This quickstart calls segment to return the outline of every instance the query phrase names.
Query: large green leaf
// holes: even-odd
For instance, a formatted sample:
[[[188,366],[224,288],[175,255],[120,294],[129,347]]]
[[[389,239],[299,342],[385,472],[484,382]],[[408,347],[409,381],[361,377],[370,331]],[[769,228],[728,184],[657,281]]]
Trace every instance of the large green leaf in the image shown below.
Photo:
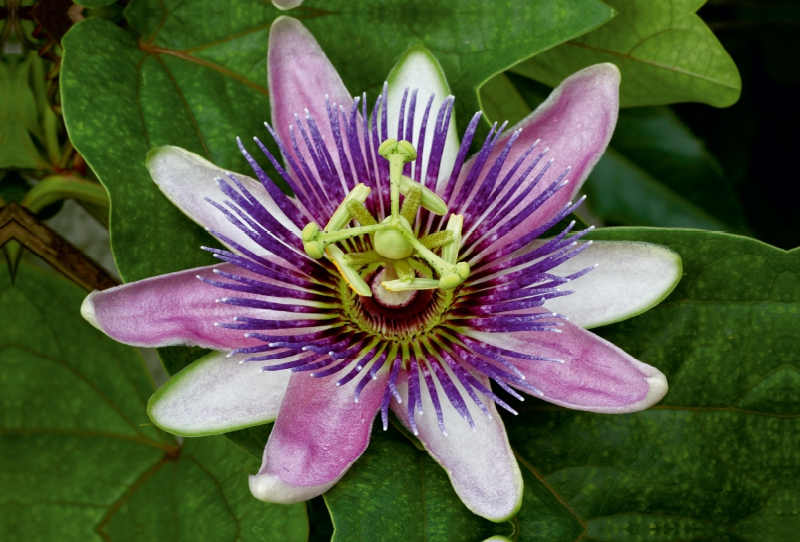
[[[235,147],[234,136],[266,135],[261,123],[270,117],[265,65],[269,25],[281,12],[262,0],[241,0],[233,10],[228,5],[204,2],[140,0],[130,3],[125,15],[142,38],[137,39],[109,22],[91,19],[77,24],[63,40],[65,52],[61,79],[65,118],[72,141],[104,183],[112,199],[111,224],[112,245],[122,277],[127,281],[212,262],[198,247],[211,242],[201,229],[184,218],[157,190],[143,166],[147,149],[164,144],[178,145],[208,157],[221,167],[243,172],[249,169]],[[606,21],[613,12],[596,0],[545,1],[520,4],[511,0],[490,9],[476,0],[443,1],[378,7],[368,2],[308,2],[291,13],[303,19],[342,74],[347,87],[354,93],[366,90],[375,93],[398,58],[409,47],[420,43],[431,49],[443,65],[464,112],[457,117],[463,125],[477,106],[476,89],[484,80],[520,60],[587,31]]]
[[[522,508],[511,524],[490,524],[468,513],[449,487],[445,473],[430,458],[392,428],[387,434],[376,426],[369,449],[325,496],[336,527],[336,540],[430,539],[480,541],[493,533],[521,541],[788,542],[795,540],[800,516],[794,513],[800,505],[800,426],[800,363],[796,354],[800,338],[800,249],[788,253],[748,238],[704,231],[637,228],[606,228],[591,234],[593,239],[646,241],[668,246],[681,255],[686,275],[666,301],[640,316],[594,331],[638,358],[661,369],[669,379],[670,391],[660,404],[644,412],[624,415],[607,415],[568,410],[531,398],[519,406],[520,416],[503,416],[526,484]]]
[[[711,31],[695,13],[707,0],[604,0],[620,13],[610,22],[594,31],[521,63],[514,68],[516,72],[553,86],[578,69],[601,62],[612,62],[622,70],[621,107],[653,105],[697,101],[720,107],[730,106],[738,100],[741,90],[741,79],[735,64]]]
[[[642,315],[595,331],[639,359],[660,368],[668,377],[671,391],[656,407],[636,414],[613,416],[570,411],[540,402],[524,407],[518,418],[506,418],[510,439],[525,468],[544,482],[585,528],[585,540],[720,541],[795,541],[800,518],[795,512],[800,504],[800,455],[797,438],[800,433],[800,363],[796,354],[800,338],[800,250],[786,252],[751,239],[711,232],[615,228],[596,231],[593,239],[646,241],[666,245],[681,254],[686,275],[666,301]]]
[[[136,351],[111,340],[77,316],[85,292],[61,278],[24,264],[19,268],[13,287],[3,265],[0,271],[0,410],[3,414],[0,430],[0,539],[11,542],[24,541],[243,540],[306,540],[308,526],[303,505],[282,506],[266,504],[251,498],[246,475],[257,471],[259,462],[221,437],[186,440],[183,446],[148,422],[145,405],[154,388]]]
[[[589,198],[585,204],[592,214],[611,224],[638,226],[679,227],[729,231],[739,233],[748,231],[742,207],[729,180],[723,176],[719,165],[700,140],[666,107],[649,107],[622,110],[608,151],[601,159],[590,176],[584,188]],[[549,89],[538,83],[512,73],[505,73],[494,77],[481,88],[481,102],[486,115],[493,120],[509,120],[512,126],[546,99]]]

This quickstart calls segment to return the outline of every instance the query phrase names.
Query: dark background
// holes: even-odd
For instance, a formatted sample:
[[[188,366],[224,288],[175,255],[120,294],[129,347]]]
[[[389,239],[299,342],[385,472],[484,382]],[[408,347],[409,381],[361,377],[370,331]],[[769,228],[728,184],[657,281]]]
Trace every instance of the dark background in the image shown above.
[[[797,220],[800,209],[800,191],[798,169],[800,151],[800,1],[777,2],[722,0],[711,0],[697,12],[714,32],[739,68],[743,81],[741,99],[734,105],[723,110],[700,104],[679,104],[671,107],[706,144],[709,149],[719,160],[725,175],[731,180],[744,207],[749,225],[756,237],[766,242],[785,249],[800,246],[800,227]]]

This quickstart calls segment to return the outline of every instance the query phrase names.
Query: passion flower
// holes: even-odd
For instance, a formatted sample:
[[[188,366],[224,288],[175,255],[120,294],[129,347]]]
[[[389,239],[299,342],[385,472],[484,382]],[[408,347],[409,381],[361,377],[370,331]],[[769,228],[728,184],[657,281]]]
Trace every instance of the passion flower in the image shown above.
[[[467,158],[481,114],[474,115],[460,144],[453,123],[453,101],[440,66],[426,49],[412,48],[397,64],[368,116],[365,96],[353,100],[315,40],[299,22],[283,16],[271,28],[268,68],[273,124],[268,129],[283,159],[255,140],[294,195],[286,196],[238,142],[259,180],[222,170],[195,154],[170,146],[152,150],[146,162],[154,180],[171,201],[220,240],[229,250],[206,248],[226,263],[143,280],[87,296],[82,315],[114,339],[137,346],[198,345],[218,351],[185,368],[152,396],[148,412],[158,427],[182,436],[216,434],[275,420],[260,471],[249,480],[254,496],[269,502],[297,502],[321,494],[338,481],[367,446],[375,414],[388,426],[390,407],[448,473],[457,493],[473,512],[498,522],[512,516],[520,505],[523,481],[495,405],[516,412],[492,390],[496,385],[521,401],[520,391],[569,408],[610,413],[639,411],[657,402],[668,390],[664,375],[583,328],[613,322],[648,309],[666,296],[680,278],[680,259],[666,248],[640,243],[582,242],[583,231],[571,235],[574,222],[549,240],[539,238],[581,204],[571,200],[608,143],[617,117],[619,71],[610,63],[590,67],[566,79],[538,109],[511,131],[495,124],[474,156]]]

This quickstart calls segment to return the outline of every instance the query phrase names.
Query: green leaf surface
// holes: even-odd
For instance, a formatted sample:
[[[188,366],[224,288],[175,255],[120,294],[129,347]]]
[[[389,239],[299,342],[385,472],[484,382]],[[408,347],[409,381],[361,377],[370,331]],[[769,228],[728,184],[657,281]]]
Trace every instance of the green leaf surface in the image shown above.
[[[711,31],[695,13],[706,0],[604,0],[619,13],[612,21],[594,31],[523,62],[513,68],[515,72],[554,87],[570,74],[589,65],[604,62],[613,62],[622,71],[621,107],[659,105],[682,102],[702,102],[718,107],[728,107],[738,100],[741,90],[741,79],[735,64]]]
[[[718,163],[696,136],[667,107],[647,107],[622,110],[608,150],[594,169],[583,189],[589,197],[585,204],[593,214],[609,224],[632,226],[678,227],[728,231],[736,233],[749,232],[742,207],[730,182],[722,173]],[[546,99],[550,89],[512,72],[495,76],[481,88],[481,99],[484,112],[493,121],[509,120],[511,127]]]
[[[670,383],[670,391],[658,405],[641,413],[613,416],[567,410],[534,400],[523,407],[518,417],[505,417],[510,439],[524,470],[537,476],[583,525],[585,541],[757,541],[788,542],[795,539],[800,520],[795,511],[800,507],[800,456],[797,439],[800,416],[800,364],[796,353],[800,338],[800,250],[786,252],[751,239],[712,232],[626,228],[608,228],[592,233],[592,239],[645,241],[666,245],[681,255],[686,275],[666,301],[641,316],[594,331],[639,359],[664,371]],[[520,513],[532,513],[526,500]],[[527,540],[524,528],[518,540]]]
[[[136,350],[113,341],[76,316],[85,293],[65,279],[22,263],[12,286],[4,265],[0,274],[0,410],[3,414],[0,430],[0,540],[12,542],[51,541],[217,540],[222,541],[305,540],[309,529],[303,505],[269,505],[253,499],[248,489],[247,474],[256,472],[259,462],[221,437],[187,439],[182,447],[150,423],[144,406],[154,387]]]

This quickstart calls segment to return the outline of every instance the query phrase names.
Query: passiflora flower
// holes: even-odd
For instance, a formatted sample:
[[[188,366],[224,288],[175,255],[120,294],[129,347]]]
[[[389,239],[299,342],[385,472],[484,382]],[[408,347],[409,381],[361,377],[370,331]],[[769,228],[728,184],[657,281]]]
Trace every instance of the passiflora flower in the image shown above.
[[[286,503],[311,499],[333,486],[366,449],[377,412],[386,428],[390,408],[447,472],[459,497],[475,513],[498,522],[513,515],[521,503],[522,479],[496,405],[514,413],[513,407],[492,391],[495,385],[521,401],[520,391],[565,407],[604,413],[634,412],[651,406],[667,392],[665,375],[584,329],[642,313],[665,297],[681,277],[680,257],[663,247],[641,243],[579,241],[586,231],[570,235],[573,224],[550,239],[538,239],[579,205],[571,200],[606,147],[617,119],[619,71],[611,64],[594,65],[566,79],[537,110],[510,131],[495,124],[477,153],[467,158],[481,114],[475,114],[459,144],[446,78],[434,57],[421,47],[409,50],[396,65],[369,116],[365,97],[353,99],[314,38],[298,21],[283,16],[271,27],[268,67],[273,126],[266,125],[283,159],[255,140],[294,195],[283,194],[239,142],[259,180],[222,170],[199,156],[173,146],[153,149],[146,163],[157,185],[184,213],[210,230],[229,250],[206,248],[226,263],[147,279],[89,295],[81,308],[85,318],[114,339],[137,346],[197,345],[216,350],[171,378],[149,401],[149,415],[159,427],[179,435],[199,437],[275,421],[259,472],[250,478],[251,493],[261,500]]]

